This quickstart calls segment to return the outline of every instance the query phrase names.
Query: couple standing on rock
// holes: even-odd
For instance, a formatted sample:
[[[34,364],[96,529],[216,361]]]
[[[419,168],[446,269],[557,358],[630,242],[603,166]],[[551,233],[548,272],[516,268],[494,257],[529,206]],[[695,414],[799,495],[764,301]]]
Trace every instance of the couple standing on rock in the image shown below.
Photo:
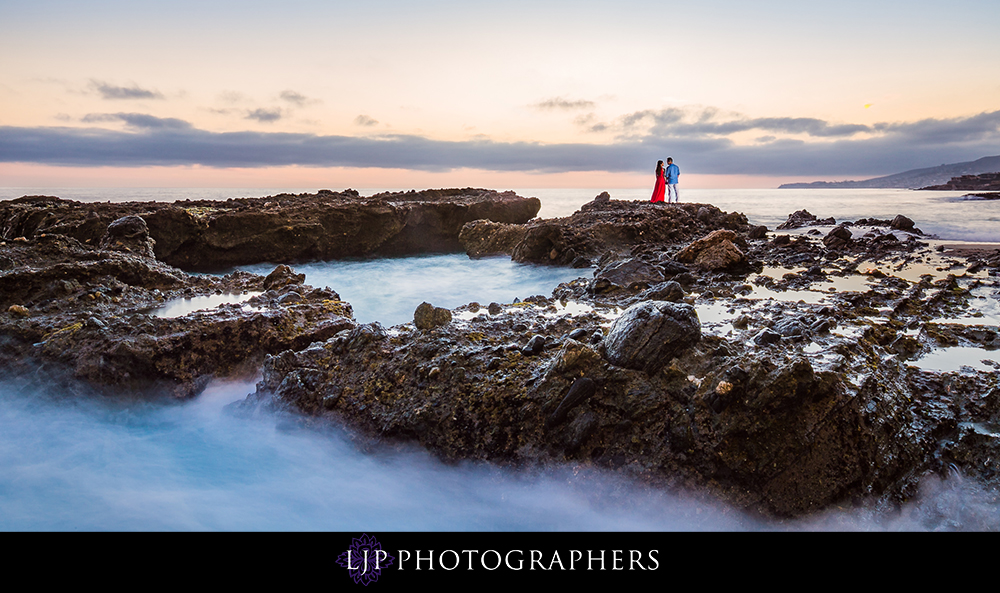
[[[672,157],[668,157],[666,169],[662,160],[658,161],[656,169],[656,180],[651,200],[651,202],[664,202],[664,195],[667,194],[666,202],[670,204],[670,195],[672,194],[675,203],[679,202],[679,197],[677,187],[679,172],[679,167],[673,163]]]

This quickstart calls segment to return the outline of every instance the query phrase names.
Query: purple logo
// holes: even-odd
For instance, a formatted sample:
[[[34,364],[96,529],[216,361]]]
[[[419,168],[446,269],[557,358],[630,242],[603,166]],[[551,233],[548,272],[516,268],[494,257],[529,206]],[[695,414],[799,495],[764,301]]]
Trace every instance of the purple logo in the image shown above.
[[[373,537],[363,533],[360,538],[354,538],[348,550],[340,555],[336,561],[338,565],[347,568],[355,583],[367,585],[378,580],[382,569],[391,566],[395,558],[382,549],[381,544]]]

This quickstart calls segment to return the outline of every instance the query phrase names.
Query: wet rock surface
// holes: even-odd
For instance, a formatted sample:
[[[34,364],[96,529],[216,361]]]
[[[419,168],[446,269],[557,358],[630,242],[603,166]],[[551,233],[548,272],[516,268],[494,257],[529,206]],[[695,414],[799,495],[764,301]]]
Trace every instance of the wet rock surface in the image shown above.
[[[49,234],[27,241],[0,242],[0,252],[10,264],[0,274],[0,306],[7,314],[0,314],[0,360],[13,372],[38,367],[118,391],[150,391],[183,398],[197,394],[211,377],[255,372],[264,355],[326,339],[352,325],[351,308],[334,291],[303,286],[300,279],[267,290],[264,277],[238,272],[224,277],[192,276],[149,257],[132,252],[96,250],[66,236]],[[156,310],[167,302],[222,294],[245,295],[261,293],[243,302],[172,318],[156,316]]]
[[[733,231],[727,229],[714,231],[683,248],[676,254],[675,259],[682,263],[690,263],[704,270],[720,270],[738,267],[747,263],[745,253],[734,243],[739,242],[746,243]]]
[[[0,359],[11,371],[55,376],[55,369],[110,390],[148,389],[183,397],[197,393],[208,377],[263,370],[257,391],[231,408],[245,414],[260,406],[296,410],[317,421],[344,423],[370,439],[418,443],[447,460],[482,460],[519,465],[568,462],[609,468],[657,486],[706,489],[734,503],[773,516],[797,516],[838,505],[898,503],[913,495],[922,476],[959,471],[994,489],[1000,487],[1000,356],[995,303],[1000,292],[1000,251],[961,252],[929,242],[904,220],[842,224],[852,240],[829,243],[808,224],[776,236],[706,205],[656,206],[599,198],[569,218],[529,223],[471,223],[463,229],[510,229],[509,250],[566,266],[583,257],[598,265],[593,273],[555,288],[551,297],[535,296],[513,303],[471,304],[448,312],[450,322],[425,324],[418,308],[413,322],[390,328],[353,322],[350,306],[331,288],[310,288],[292,268],[281,265],[266,277],[240,273],[219,277],[190,275],[143,253],[124,239],[145,241],[133,220],[114,241],[86,243],[67,233],[39,232],[0,241]],[[705,267],[678,254],[714,233],[744,254],[739,266]],[[156,309],[168,301],[221,293],[246,294],[244,301],[172,318],[157,316]],[[937,354],[969,351],[967,363],[943,370],[928,362]],[[89,215],[79,221],[109,235]],[[435,319],[438,309],[427,303],[426,318]]]
[[[738,213],[726,213],[711,205],[690,203],[669,205],[635,201],[612,200],[605,192],[569,217],[531,221],[525,224],[497,224],[487,221],[477,221],[466,224],[458,237],[467,253],[474,257],[490,254],[505,254],[520,262],[547,263],[578,266],[580,260],[595,260],[614,252],[627,251],[637,245],[676,244],[703,236],[714,230],[722,228],[742,232],[750,229],[746,217]]]
[[[425,302],[417,307],[414,314],[414,325],[419,329],[431,329],[446,325],[451,322],[452,318],[451,312],[447,309],[440,307],[435,307],[429,303]]]
[[[606,360],[618,366],[646,371],[650,375],[654,374],[685,349],[697,343],[701,339],[700,322],[692,305],[660,301],[647,301],[633,305],[627,309],[611,325],[602,345]]]
[[[84,203],[43,196],[29,196],[0,203],[0,239],[33,238],[42,234],[61,234],[102,249],[114,249],[117,242],[141,255],[149,255],[144,248],[136,249],[132,235],[140,231],[136,216],[145,223],[155,256],[166,263],[190,271],[218,270],[238,265],[266,262],[283,263],[298,261],[380,255],[461,251],[457,235],[465,223],[480,219],[503,223],[523,223],[535,217],[541,205],[537,198],[523,198],[512,193],[469,188],[385,193],[363,198],[354,189],[341,192],[323,191],[316,194],[284,194],[262,198],[243,198],[215,201]]]

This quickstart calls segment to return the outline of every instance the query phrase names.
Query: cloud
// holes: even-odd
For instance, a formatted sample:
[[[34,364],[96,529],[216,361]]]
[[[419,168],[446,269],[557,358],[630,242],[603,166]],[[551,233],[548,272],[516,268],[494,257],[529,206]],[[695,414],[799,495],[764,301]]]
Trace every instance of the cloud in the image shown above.
[[[192,129],[191,124],[183,120],[172,118],[160,118],[146,114],[134,113],[116,113],[112,114],[89,114],[80,119],[86,123],[120,121],[125,122],[127,126],[138,129],[152,130],[155,129]]]
[[[102,96],[102,98],[114,100],[123,99],[163,99],[164,97],[161,92],[141,88],[134,84],[130,87],[115,86],[105,82],[95,80],[91,80],[90,86]]]
[[[84,166],[197,165],[212,167],[322,166],[406,168],[433,171],[468,168],[502,171],[562,172],[571,171],[643,172],[667,154],[673,155],[685,173],[836,176],[876,176],[922,167],[1000,154],[1000,111],[959,118],[873,125],[869,134],[834,133],[838,125],[805,118],[767,118],[744,121],[712,114],[703,121],[670,110],[649,112],[633,121],[645,121],[653,130],[613,142],[545,144],[534,142],[497,142],[481,137],[459,141],[440,141],[414,135],[337,136],[300,133],[236,132],[220,133],[197,129],[182,120],[131,113],[92,114],[87,122],[123,121],[129,130],[59,127],[0,127],[0,162],[24,162]],[[739,129],[805,131],[806,139],[772,135],[763,143],[739,144],[717,132],[721,124],[731,124]],[[685,126],[696,131],[686,136],[675,133]],[[670,127],[670,134],[656,133],[659,126]]]
[[[246,98],[241,92],[235,91],[226,90],[219,94],[219,99],[224,102],[232,104],[244,101]]]
[[[286,90],[280,93],[280,98],[299,107],[301,107],[307,104],[315,101],[295,91],[290,90]]]
[[[715,108],[708,108],[698,111],[682,108],[670,108],[661,110],[643,110],[621,116],[614,124],[624,132],[633,132],[642,126],[648,127],[648,132],[654,136],[666,138],[722,137],[742,132],[755,130],[774,133],[803,134],[819,138],[845,137],[874,131],[873,127],[857,124],[834,124],[815,118],[749,118],[740,114],[721,114]]]
[[[261,123],[272,123],[282,118],[282,112],[280,108],[274,108],[270,109],[262,108],[258,108],[247,113],[246,118],[257,121]]]
[[[974,141],[986,139],[995,135],[1000,128],[1000,111],[994,111],[966,118],[936,119],[927,119],[906,123],[881,123],[874,126],[879,132],[897,134],[923,144],[932,144]]]
[[[356,117],[354,121],[355,124],[361,126],[369,127],[377,125],[379,122],[372,117],[362,114]]]
[[[593,101],[583,100],[571,100],[561,97],[555,97],[537,103],[531,106],[540,110],[568,110],[591,109],[596,105]]]

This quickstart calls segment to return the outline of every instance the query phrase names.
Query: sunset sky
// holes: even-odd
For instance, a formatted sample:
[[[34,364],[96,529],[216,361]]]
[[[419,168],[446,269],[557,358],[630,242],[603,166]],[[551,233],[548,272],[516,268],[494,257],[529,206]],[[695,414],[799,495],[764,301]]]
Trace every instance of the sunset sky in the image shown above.
[[[782,181],[861,178],[1000,154],[1000,3],[995,0],[939,2],[663,1],[568,2],[388,1],[101,1],[0,0],[0,186],[385,187],[475,186],[490,187],[628,187],[649,184],[656,160],[674,156],[687,187],[773,187]]]

